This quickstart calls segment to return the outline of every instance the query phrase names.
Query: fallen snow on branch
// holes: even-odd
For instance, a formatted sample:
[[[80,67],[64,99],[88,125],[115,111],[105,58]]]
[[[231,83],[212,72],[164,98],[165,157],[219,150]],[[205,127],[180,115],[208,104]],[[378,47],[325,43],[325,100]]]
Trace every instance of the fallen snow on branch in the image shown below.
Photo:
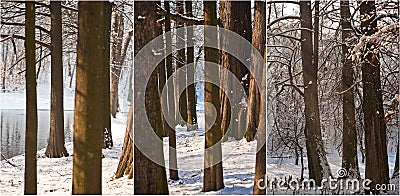
[[[369,43],[378,43],[389,40],[391,38],[395,35],[395,31],[397,34],[399,27],[399,23],[393,23],[382,28],[378,31],[372,35],[368,36],[366,35],[362,36],[357,44],[356,44],[351,52],[352,55],[349,58],[351,57],[353,61],[361,55],[361,53],[360,49],[367,45]]]

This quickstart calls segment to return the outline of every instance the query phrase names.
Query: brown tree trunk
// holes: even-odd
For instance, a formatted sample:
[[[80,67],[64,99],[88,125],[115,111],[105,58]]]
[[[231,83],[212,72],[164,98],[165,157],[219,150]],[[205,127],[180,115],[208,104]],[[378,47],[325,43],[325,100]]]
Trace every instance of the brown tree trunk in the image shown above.
[[[35,43],[35,2],[31,1],[27,1],[25,4],[26,8],[25,18],[26,22],[25,27],[25,48],[26,70],[25,74],[26,82],[26,110],[25,155],[25,162],[24,185],[24,194],[28,195],[37,194],[37,97],[36,86]]]
[[[246,140],[250,141],[254,140],[257,130],[259,121],[260,107],[260,95],[256,81],[252,75],[250,75],[250,80],[248,102],[248,111],[246,131]],[[255,1],[254,22],[254,27],[252,35],[252,43],[254,47],[258,49],[261,54],[264,54],[265,50],[266,36],[265,38],[266,32],[266,28],[265,23],[266,17],[265,8],[265,3]],[[252,64],[251,67],[251,72],[254,73],[260,72],[262,68],[261,64]]]
[[[241,128],[239,126],[245,127],[246,121],[246,112],[245,105],[241,104],[242,98],[246,95],[248,95],[249,83],[249,71],[240,61],[224,51],[222,51],[221,65],[226,68],[234,74],[238,80],[242,82],[242,86],[236,86],[232,79],[228,78],[226,73],[221,73],[221,85],[226,86],[230,92],[220,92],[222,103],[221,111],[222,119],[222,129],[224,134],[228,131],[228,136],[233,136],[238,140],[242,138],[245,132],[245,128]],[[221,23],[224,28],[239,34],[250,42],[252,38],[251,13],[251,1],[221,1],[220,7]],[[249,51],[243,50],[245,56],[250,56]],[[233,124],[229,124],[230,119],[234,118]],[[221,42],[230,42],[222,38]],[[231,100],[228,100],[227,94],[230,94]],[[232,130],[227,130],[229,126]]]
[[[257,150],[256,157],[255,174],[254,179],[253,194],[256,195],[265,195],[267,190],[263,188],[266,182],[265,180],[266,170],[266,112],[265,114],[266,108],[266,88],[265,84],[266,80],[266,71],[267,70],[263,69],[262,90],[261,95],[260,112],[260,116],[259,128],[257,134]],[[258,180],[263,179],[263,184]],[[264,3],[264,9],[265,7],[265,2],[261,2]]]
[[[305,130],[307,154],[309,171],[309,178],[315,180],[320,186],[322,178],[329,177],[329,166],[326,159],[326,156],[321,133],[320,119],[318,98],[317,79],[318,62],[313,62],[313,42],[311,28],[312,30],[311,5],[311,1],[300,1],[300,6],[301,28],[301,51],[303,75],[303,81],[305,86],[304,91],[305,115]],[[315,55],[319,55],[316,52]]]
[[[78,16],[78,37],[77,52],[78,60],[76,74],[76,88],[74,118],[74,138],[73,175],[72,194],[101,194],[102,190],[102,169],[101,156],[103,140],[103,111],[103,95],[104,88],[102,87],[105,81],[102,80],[104,71],[103,65],[104,43],[104,10],[105,2],[94,2],[80,1],[78,4],[79,15]]]
[[[187,129],[188,131],[197,129],[197,123],[196,104],[195,83],[188,85],[187,90]],[[193,26],[191,26],[187,25],[186,32],[187,30],[186,34],[187,44],[188,46],[193,44]],[[194,47],[187,47],[187,64],[189,64],[194,63]],[[187,71],[187,81],[194,81],[194,77],[195,71],[194,66],[188,66]],[[186,15],[186,16],[191,17],[193,17],[192,10],[192,2],[190,1],[185,1]]]
[[[176,180],[179,179],[177,168],[176,140],[175,125],[176,125],[175,116],[175,107],[174,100],[175,96],[174,92],[174,85],[168,85],[168,122],[172,122],[172,125],[168,124],[167,131],[169,139],[169,167],[170,179]],[[171,77],[173,73],[172,60],[172,38],[171,34],[166,34],[166,53],[168,54],[166,58],[167,78]],[[167,11],[165,18],[165,32],[171,32],[170,6],[170,2],[166,0],[164,4]]]
[[[224,187],[223,178],[222,155],[221,145],[220,141],[222,137],[220,109],[219,111],[220,106],[219,87],[209,82],[205,82],[205,93],[204,97],[205,107],[205,132],[206,130],[205,139],[204,162],[204,178],[202,191],[214,191],[222,189]],[[204,33],[204,41],[205,45],[217,44],[218,36],[216,29],[217,24],[216,1],[204,1],[204,18],[205,22]],[[219,52],[216,48],[205,47],[205,81],[210,81],[212,77],[214,81],[219,78],[219,70],[214,67],[209,62],[218,64],[219,58]]]
[[[253,190],[253,194],[258,195],[266,195],[266,190],[261,188],[265,185],[266,163],[266,112],[265,114],[266,106],[266,68],[265,70],[266,65],[264,61],[256,64],[255,70],[251,71],[260,71],[263,73],[262,84],[261,101],[257,105],[257,112],[261,108],[259,117],[260,121],[258,125],[257,147],[256,160],[254,182]],[[266,41],[266,27],[265,23],[266,17],[266,3],[262,1],[256,1],[254,7],[254,25],[252,38],[253,46],[257,48],[258,51],[266,57],[265,45]],[[253,77],[249,84],[254,86],[255,81]],[[264,184],[260,183],[259,182],[260,178],[264,180]],[[258,87],[256,91],[250,91],[250,93],[258,92]],[[251,134],[251,139],[254,139],[254,135]],[[255,108],[249,108],[249,110],[253,110]],[[255,98],[254,94],[253,94],[252,98]],[[246,134],[246,139],[249,140],[247,136]],[[259,188],[259,183],[261,186]]]
[[[121,13],[115,13],[115,15],[113,25],[113,31],[112,52],[111,61],[112,62],[111,69],[111,79],[110,100],[111,104],[110,102],[111,107],[110,109],[111,115],[115,118],[119,110],[119,97],[118,92],[119,80],[122,68],[122,58],[121,60],[123,42],[124,32],[124,18]]]
[[[134,66],[134,89],[135,89],[133,98],[134,102],[133,116],[134,134],[134,185],[134,194],[168,194],[168,187],[164,163],[164,158],[162,140],[162,123],[160,98],[158,91],[157,70],[150,70],[146,70],[147,66],[140,65]],[[137,56],[138,52],[147,44],[157,36],[157,29],[156,22],[157,18],[156,11],[157,7],[156,2],[142,1],[134,1],[134,18],[135,62],[145,62],[143,58],[155,58],[155,56]],[[149,80],[143,80],[150,71],[151,73]],[[144,122],[150,123],[152,130],[147,130],[149,129]],[[150,149],[152,151],[143,151],[143,148]],[[156,138],[151,136],[156,133]],[[159,48],[154,49],[159,51]],[[145,16],[144,18],[138,16]]]
[[[342,98],[343,106],[342,104],[343,116],[343,130],[342,141],[343,147],[342,168],[346,169],[349,178],[357,178],[360,176],[359,171],[357,153],[357,137],[355,115],[355,111],[354,94],[352,86],[355,81],[353,77],[354,73],[353,68],[353,63],[349,58],[349,48],[347,45],[347,40],[351,38],[352,34],[351,32],[350,13],[349,1],[347,0],[340,1],[341,15],[342,37],[342,72]]]
[[[184,90],[181,95],[177,94],[177,95],[179,106],[179,113],[184,121],[179,120],[179,116],[177,116],[178,118],[177,119],[179,123],[185,125],[187,121],[188,116],[187,111],[187,101],[186,90]],[[175,59],[176,65],[176,70],[180,69],[186,70],[186,67],[184,67],[186,64],[186,57],[185,48],[184,48],[177,50],[176,61]],[[183,30],[176,30],[176,43],[177,47],[184,47],[185,45],[185,31]],[[186,86],[186,77],[180,77],[180,79],[176,79],[176,89],[178,92],[178,89],[187,87]],[[176,12],[183,15],[184,13],[184,2],[182,1],[177,1],[176,8]],[[176,22],[176,29],[183,27],[184,27],[184,24],[180,22]]]
[[[158,77],[159,85],[158,85],[160,97],[161,97],[161,102],[163,113],[163,114],[167,114],[168,113],[167,100],[167,93],[163,94],[162,93],[163,88],[165,87],[166,81],[166,71],[165,60],[164,58],[158,66]],[[168,129],[167,127],[169,126],[166,120],[164,115],[162,115],[163,125],[163,137],[169,136],[168,135]],[[163,30],[161,25],[160,25],[156,32],[157,36],[163,35]],[[160,6],[161,6],[161,1],[157,1],[157,5]],[[161,47],[163,47],[164,49],[165,45],[163,43]]]
[[[57,158],[61,157],[68,156],[67,152],[64,145],[64,121],[63,92],[64,88],[63,77],[62,49],[62,25],[61,2],[59,1],[50,1],[51,23],[51,29],[50,33],[51,41],[51,96],[50,121],[50,131],[47,149],[46,150],[45,155],[50,158]]]
[[[386,128],[383,121],[384,117],[380,73],[380,65],[378,57],[378,53],[375,53],[375,48],[374,43],[368,43],[363,55],[362,70],[363,94],[363,108],[365,128],[365,139],[366,161],[366,165],[365,178],[372,180],[371,187],[375,187],[376,184],[387,184],[389,181],[389,175],[387,151],[386,136]],[[366,1],[361,3],[360,7],[361,23],[361,28],[363,33],[368,36],[377,32],[377,26],[375,5],[375,1]]]
[[[103,69],[104,67],[103,76],[103,82],[104,80],[103,89],[104,87],[103,94],[103,105],[104,109],[103,113],[103,147],[104,149],[113,147],[112,133],[111,130],[110,97],[110,45],[111,17],[112,7],[110,2],[105,1],[104,12],[104,35],[103,60]]]
[[[133,130],[133,104],[131,104],[128,114],[126,129],[123,146],[117,170],[115,173],[115,177],[118,178],[122,177],[125,174],[129,174],[131,169],[132,170],[133,170],[132,166],[133,166],[133,138],[133,134],[132,136]]]

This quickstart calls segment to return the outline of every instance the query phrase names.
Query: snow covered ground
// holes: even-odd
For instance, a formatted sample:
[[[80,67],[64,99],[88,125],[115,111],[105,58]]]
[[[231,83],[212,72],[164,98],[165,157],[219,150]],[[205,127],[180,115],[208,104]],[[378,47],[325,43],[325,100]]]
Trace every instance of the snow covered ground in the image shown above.
[[[219,191],[203,193],[201,191],[203,183],[203,159],[204,137],[204,119],[202,99],[200,95],[199,102],[197,107],[199,114],[198,118],[199,126],[199,130],[195,131],[186,131],[186,127],[177,126],[177,150],[179,174],[180,180],[174,181],[168,180],[170,194],[251,194],[253,187],[253,181],[255,161],[256,145],[256,141],[248,142],[244,139],[238,141],[230,139],[222,144],[222,148],[224,157],[223,161],[225,188]],[[38,194],[71,194],[72,180],[72,156],[54,159],[46,158],[44,154],[45,149],[38,150]],[[133,194],[133,179],[128,179],[124,177],[118,179],[114,179],[114,172],[116,171],[122,147],[126,124],[126,115],[119,114],[116,119],[112,119],[112,131],[114,143],[114,148],[102,150],[105,156],[102,160],[103,166],[103,194]],[[24,178],[24,155],[19,155],[8,159],[18,167],[13,167],[4,160],[0,164],[0,194],[10,195],[19,194],[23,194]],[[0,93],[0,109],[6,110],[25,109],[25,92],[18,92],[16,93]],[[47,111],[50,107],[50,95],[49,86],[45,85],[38,85],[38,109]],[[74,92],[70,89],[65,89],[64,94],[64,100],[65,110],[73,110],[74,102]],[[166,161],[165,161],[168,166],[168,138],[164,138],[164,149]],[[64,145],[71,156],[73,154],[73,142],[69,142]],[[120,98],[122,109],[126,113],[128,104],[125,99]],[[167,177],[169,176],[168,167],[167,170]]]
[[[267,158],[267,178],[272,181],[276,179],[278,180],[284,179],[288,179],[290,175],[293,179],[300,178],[301,174],[301,166],[299,160],[299,165],[295,165],[295,159],[293,156],[289,158]],[[341,169],[342,160],[338,153],[339,152],[332,152],[327,154],[327,157],[333,177],[335,178],[339,177],[337,172]],[[293,189],[289,190],[285,190],[286,186],[282,189],[267,189],[269,194],[293,194]],[[396,155],[394,154],[388,154],[389,170],[389,176],[391,177],[393,172]],[[322,194],[321,190],[302,190],[300,191],[296,191],[296,194]],[[359,167],[361,176],[364,180],[365,176],[365,163],[361,163],[361,154],[358,158],[359,162]],[[399,193],[399,179],[393,179],[389,182],[396,185],[396,190],[390,190],[389,193],[392,194]],[[305,156],[303,159],[305,168],[304,173],[304,178],[306,179],[308,178],[307,159]],[[355,193],[349,192],[353,195]]]
[[[188,132],[182,127],[177,129],[177,143],[179,172],[180,180],[176,181],[169,180],[169,186],[170,194],[202,194],[201,190],[203,179],[203,157],[204,135],[204,131],[192,131]],[[215,192],[209,192],[205,194],[251,194],[252,190],[255,160],[256,141],[248,143],[244,139],[239,141],[229,140],[223,144],[224,162],[223,161],[225,189]],[[44,155],[45,149],[41,149],[38,153],[38,194],[71,194],[72,176],[72,156],[55,159],[46,158]],[[122,147],[123,138],[125,130],[125,119],[119,119],[113,119],[112,126],[113,137],[115,144],[114,148],[103,150],[105,157],[102,161],[103,163],[103,194],[133,194],[133,180],[125,177],[118,179],[112,178],[117,167]],[[18,167],[13,167],[4,161],[1,162],[0,175],[1,173],[0,184],[1,194],[23,194],[24,164],[24,155],[20,155],[8,159]],[[73,146],[71,142],[66,144],[67,151],[72,154]],[[168,149],[168,138],[164,138],[164,149]],[[168,152],[165,150],[166,163],[168,163]]]

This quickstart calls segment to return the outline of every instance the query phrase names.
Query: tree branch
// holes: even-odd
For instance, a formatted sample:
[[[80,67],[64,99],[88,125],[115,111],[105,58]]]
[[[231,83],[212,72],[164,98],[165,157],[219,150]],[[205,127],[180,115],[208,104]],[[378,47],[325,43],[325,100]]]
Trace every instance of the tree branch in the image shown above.
[[[6,40],[15,38],[18,39],[25,40],[25,37],[21,35],[11,35],[1,34],[1,37],[5,39],[2,39],[0,42],[6,41]],[[50,44],[45,43],[38,40],[34,40],[37,42],[36,43],[49,49],[51,49],[51,48]]]

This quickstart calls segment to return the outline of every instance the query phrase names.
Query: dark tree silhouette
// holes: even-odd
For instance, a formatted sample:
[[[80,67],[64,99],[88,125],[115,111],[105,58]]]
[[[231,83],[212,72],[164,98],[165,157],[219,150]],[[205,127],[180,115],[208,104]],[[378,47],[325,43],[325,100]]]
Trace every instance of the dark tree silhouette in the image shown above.
[[[377,53],[374,52],[375,47],[374,43],[367,43],[363,56],[361,67],[362,72],[363,94],[363,105],[362,105],[364,116],[365,140],[366,159],[365,178],[372,180],[370,187],[375,187],[376,184],[387,184],[389,181],[389,175],[387,149],[386,136],[386,127],[383,121],[384,117],[381,82],[380,75],[380,65]],[[361,26],[362,31],[366,36],[371,35],[378,31],[377,26],[375,1],[365,1],[360,4]]]
[[[354,92],[352,87],[355,81],[353,77],[354,73],[353,68],[354,63],[349,57],[349,48],[347,45],[347,40],[351,38],[352,34],[351,29],[350,16],[351,18],[349,2],[348,0],[341,0],[340,3],[341,24],[342,28],[341,32],[342,34],[342,58],[341,56],[342,64],[342,98],[343,106],[342,104],[343,114],[343,124],[342,126],[343,132],[342,138],[343,150],[342,167],[348,171],[348,177],[355,178],[360,177],[358,165],[357,150],[357,133],[356,128],[355,113]]]

